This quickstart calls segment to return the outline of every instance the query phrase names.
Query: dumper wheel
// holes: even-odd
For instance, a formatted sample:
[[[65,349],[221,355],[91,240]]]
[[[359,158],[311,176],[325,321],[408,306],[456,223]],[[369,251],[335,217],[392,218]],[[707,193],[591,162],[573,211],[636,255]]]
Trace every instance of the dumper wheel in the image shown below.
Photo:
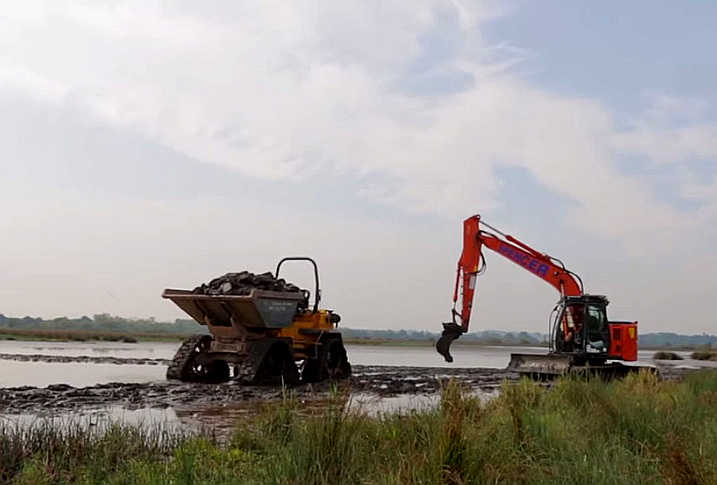
[[[294,385],[299,382],[299,373],[289,346],[284,342],[280,341],[276,341],[271,346],[266,353],[256,373],[253,383],[260,384],[275,384]]]
[[[333,338],[320,343],[317,359],[308,359],[305,364],[302,375],[303,381],[308,383],[313,382],[320,382],[328,379],[332,381],[346,379],[351,375],[351,367],[344,347],[341,340]]]

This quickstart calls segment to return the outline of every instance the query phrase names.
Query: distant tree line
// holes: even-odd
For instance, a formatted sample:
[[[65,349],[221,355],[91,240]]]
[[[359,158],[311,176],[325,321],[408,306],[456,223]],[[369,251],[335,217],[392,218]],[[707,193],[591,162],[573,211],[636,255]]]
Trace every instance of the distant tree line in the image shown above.
[[[91,316],[84,316],[77,318],[61,317],[47,320],[35,317],[10,317],[0,314],[0,328],[11,328],[33,330],[73,330],[111,332],[132,334],[137,333],[153,333],[184,334],[203,333],[206,328],[189,319],[177,319],[173,322],[158,322],[153,318],[143,319],[125,318],[104,313]],[[345,338],[381,340],[412,341],[434,341],[440,336],[440,332],[431,332],[423,330],[381,330],[344,328],[340,329]],[[470,332],[460,338],[463,341],[479,342],[491,345],[540,345],[545,339],[541,333],[487,331]]]
[[[546,341],[544,335],[539,333],[495,331],[496,330],[487,330],[483,331],[469,332],[460,337],[462,341],[468,341],[476,343],[483,343],[487,345],[541,345]],[[432,332],[421,330],[375,330],[344,328],[341,331],[345,338],[384,340],[389,340],[434,341],[440,337],[440,332]]]
[[[155,334],[190,334],[206,332],[206,328],[189,319],[177,319],[173,322],[159,322],[152,318],[142,319],[118,317],[102,312],[91,317],[85,316],[78,318],[61,317],[47,320],[35,317],[10,317],[0,314],[0,329],[5,328],[36,330],[74,330],[123,333],[130,334],[142,333]],[[705,334],[697,335],[683,335],[667,332],[640,334],[640,347],[645,348],[717,348],[717,336]],[[513,332],[493,330],[470,332],[460,337],[462,341],[494,345],[546,345],[547,335],[536,332]],[[356,329],[343,327],[341,330],[344,337],[353,339],[410,341],[435,341],[441,333],[422,330],[382,330]]]
[[[0,314],[0,328],[7,328],[33,330],[74,330],[111,332],[132,334],[137,333],[148,333],[157,334],[161,333],[176,334],[183,334],[202,333],[204,328],[192,320],[186,319],[177,319],[173,322],[157,322],[154,318],[142,319],[124,318],[104,313],[97,314],[92,317],[84,316],[76,318],[61,317],[47,320],[40,318],[27,316],[19,318],[10,317]]]
[[[711,348],[717,348],[717,336],[705,334],[697,335],[684,335],[668,332],[659,332],[639,335],[639,343],[642,348],[657,348],[661,349],[670,348],[678,349]],[[489,345],[547,345],[547,334],[522,332],[512,332],[492,330],[470,332],[460,337],[460,341],[467,341]],[[346,337],[385,340],[435,340],[440,336],[440,332],[401,330],[366,330],[343,328],[342,332]]]
[[[642,348],[658,348],[662,349],[669,348],[676,348],[674,349],[685,348],[689,349],[696,348],[717,348],[717,336],[704,333],[700,335],[682,335],[670,332],[660,332],[639,335],[639,343]]]

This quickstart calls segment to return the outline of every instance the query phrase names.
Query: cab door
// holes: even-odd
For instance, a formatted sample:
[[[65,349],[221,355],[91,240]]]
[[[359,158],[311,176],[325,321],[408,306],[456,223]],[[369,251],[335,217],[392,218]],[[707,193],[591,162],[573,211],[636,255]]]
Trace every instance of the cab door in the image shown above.
[[[586,354],[607,354],[610,347],[610,331],[607,319],[605,306],[600,305],[586,304],[585,321],[585,339],[584,346]]]
[[[575,353],[582,353],[584,341],[584,325],[585,303],[573,302],[563,305],[557,316],[556,335],[555,347],[558,352],[574,354]]]

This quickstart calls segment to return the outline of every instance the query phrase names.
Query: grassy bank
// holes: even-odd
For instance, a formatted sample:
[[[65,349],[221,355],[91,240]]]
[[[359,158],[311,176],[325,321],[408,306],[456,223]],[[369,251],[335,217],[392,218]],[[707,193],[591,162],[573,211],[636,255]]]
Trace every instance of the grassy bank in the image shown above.
[[[683,357],[678,354],[674,352],[668,351],[658,351],[653,355],[653,359],[656,360],[684,360]]]
[[[660,382],[651,374],[633,375],[620,382],[562,380],[549,392],[533,382],[507,383],[499,397],[487,403],[465,396],[455,384],[445,388],[439,409],[373,418],[357,412],[348,412],[339,400],[318,415],[305,415],[301,405],[294,400],[267,409],[251,420],[241,421],[231,443],[221,446],[208,437],[184,437],[119,425],[106,430],[73,431],[38,426],[24,433],[0,428],[0,473],[5,483],[30,484],[69,483],[196,484],[265,483],[288,484],[448,484],[485,483],[528,484],[717,484],[717,373],[705,372],[689,376],[684,383]]]
[[[692,353],[690,358],[697,360],[702,360],[717,361],[717,351],[711,350],[700,350]]]
[[[178,342],[185,338],[187,335],[165,333],[130,333],[72,330],[52,330],[30,329],[20,329],[2,328],[0,331],[0,340],[48,341],[107,341],[116,342],[135,343],[139,341],[157,341]]]

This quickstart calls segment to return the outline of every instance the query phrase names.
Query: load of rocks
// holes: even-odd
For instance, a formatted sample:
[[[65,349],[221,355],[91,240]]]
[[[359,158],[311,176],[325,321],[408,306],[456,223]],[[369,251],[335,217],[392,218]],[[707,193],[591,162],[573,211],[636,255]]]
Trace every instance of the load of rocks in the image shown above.
[[[268,291],[296,293],[302,291],[299,287],[280,278],[275,278],[271,272],[267,272],[262,274],[255,274],[248,271],[244,271],[237,273],[228,273],[220,277],[211,280],[208,284],[204,283],[193,290],[194,294],[217,295],[248,295],[255,289]]]

